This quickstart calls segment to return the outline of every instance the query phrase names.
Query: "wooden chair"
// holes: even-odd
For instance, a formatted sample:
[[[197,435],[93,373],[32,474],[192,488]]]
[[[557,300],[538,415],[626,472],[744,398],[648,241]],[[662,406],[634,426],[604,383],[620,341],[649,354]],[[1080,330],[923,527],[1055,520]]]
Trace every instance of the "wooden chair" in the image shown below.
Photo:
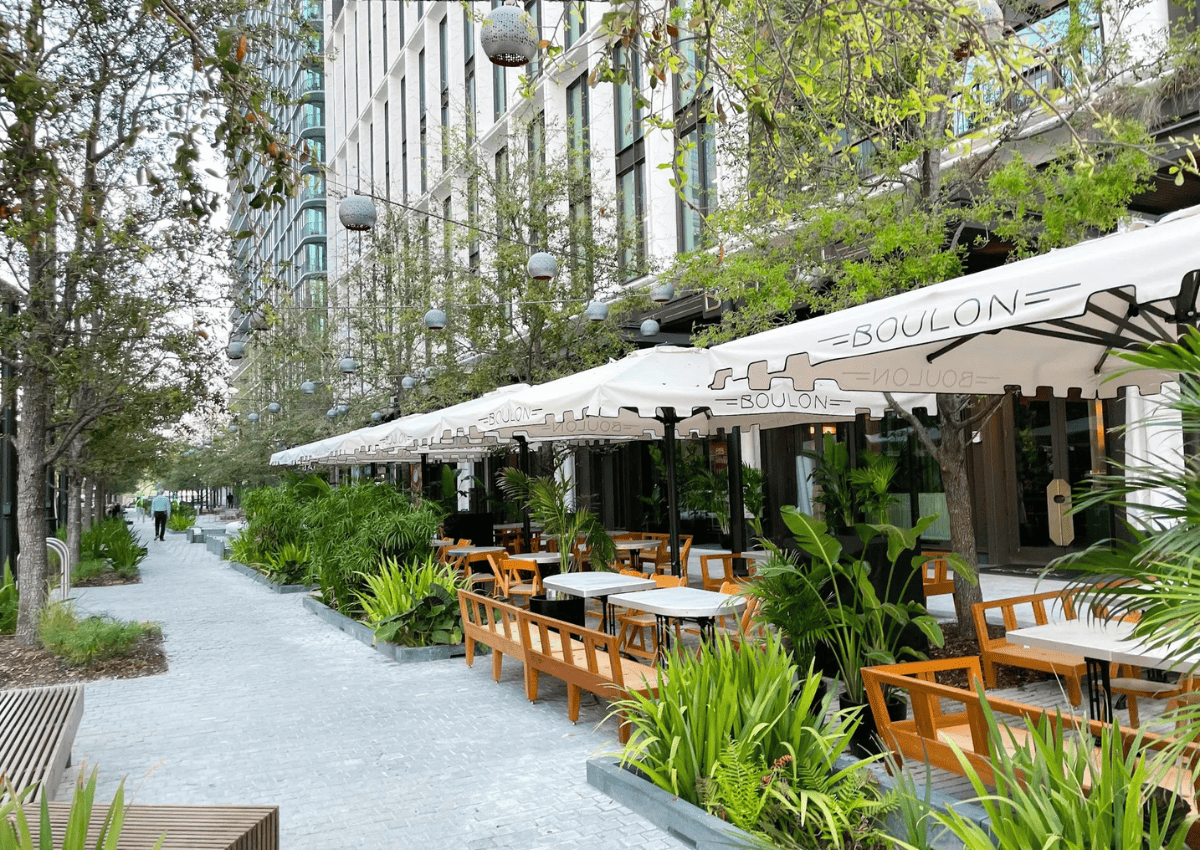
[[[948,572],[948,561],[943,557],[935,557],[928,560],[924,563],[923,584],[924,595],[926,599],[932,596],[948,594],[954,594],[954,576]]]
[[[637,565],[644,570],[648,567],[656,573],[655,566],[662,560],[669,564],[669,534],[648,532],[642,535],[642,539],[653,539],[659,541],[658,546],[650,550],[641,550],[635,559]]]
[[[657,638],[655,615],[641,611],[631,610],[617,617],[620,627],[618,646],[623,653],[652,661],[658,657],[659,648]],[[653,578],[658,588],[665,588],[686,586],[683,577],[656,574]],[[639,570],[622,570],[621,574],[638,575],[645,575]],[[679,625],[675,624],[676,638],[680,636]]]
[[[439,562],[443,564],[447,564],[449,560],[448,555],[448,550],[452,547],[454,542],[452,538],[442,537],[437,539],[449,545],[436,547],[436,549]]]
[[[717,618],[714,630],[715,634],[723,634],[730,638],[732,645],[737,649],[743,642],[760,643],[764,641],[766,633],[765,624],[756,620],[762,599],[752,594],[745,595],[746,605],[736,622],[730,623],[734,615],[725,615]],[[718,592],[730,595],[740,595],[746,590],[745,583],[735,582],[726,582],[721,584]],[[700,636],[699,629],[690,627],[684,629],[685,633]]]
[[[720,592],[721,585],[728,583],[744,584],[752,581],[756,571],[756,567],[752,560],[746,559],[747,576],[736,576],[733,571],[735,558],[743,557],[740,553],[718,554],[700,555],[701,580],[702,588],[706,590]],[[721,563],[723,576],[715,578],[711,577],[711,566],[715,563]]]
[[[542,593],[542,583],[539,564],[527,560],[506,558],[499,560],[497,586],[501,594],[512,603],[517,596],[524,600],[524,607],[528,607],[529,597]]]
[[[684,586],[688,585],[688,564],[693,537],[692,535],[680,535],[680,557],[681,575],[684,580]],[[653,571],[654,575],[669,573],[671,569],[671,555],[669,547],[662,547],[665,553],[662,559],[656,559],[653,564]]]

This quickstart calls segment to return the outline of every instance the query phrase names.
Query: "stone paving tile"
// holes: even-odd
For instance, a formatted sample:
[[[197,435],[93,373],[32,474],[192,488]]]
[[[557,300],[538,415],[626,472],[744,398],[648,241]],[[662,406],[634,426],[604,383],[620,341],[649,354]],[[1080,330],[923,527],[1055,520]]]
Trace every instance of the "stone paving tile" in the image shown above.
[[[526,701],[520,665],[506,662],[500,683],[493,683],[487,655],[469,669],[461,658],[401,666],[303,611],[299,595],[279,595],[227,568],[201,544],[188,544],[183,535],[169,535],[164,542],[151,542],[140,585],[79,590],[78,603],[85,610],[161,622],[171,670],[164,676],[88,683],[84,714],[73,751],[74,763],[100,767],[99,799],[110,797],[122,776],[136,801],[145,803],[278,804],[281,808],[281,841],[286,850],[341,848],[572,848],[595,850],[633,846],[674,850],[687,846],[585,784],[585,759],[617,750],[616,725],[601,702],[585,698],[577,726],[567,721],[565,686],[544,676],[538,704]],[[149,520],[134,522],[143,540],[152,539]],[[69,793],[72,776],[59,789],[60,800]]]

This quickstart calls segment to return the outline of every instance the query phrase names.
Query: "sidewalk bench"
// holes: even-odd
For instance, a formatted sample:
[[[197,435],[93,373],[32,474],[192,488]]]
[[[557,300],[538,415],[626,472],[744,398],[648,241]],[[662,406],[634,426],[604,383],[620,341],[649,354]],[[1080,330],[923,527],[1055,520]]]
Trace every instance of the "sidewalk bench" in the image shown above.
[[[1010,643],[1005,637],[993,638],[989,636],[986,618],[989,611],[1000,610],[1006,632],[1018,629],[1017,608],[1030,610],[1037,625],[1049,623],[1049,614],[1057,609],[1063,619],[1075,619],[1076,613],[1072,595],[1054,591],[975,603],[972,612],[979,644],[984,678],[988,688],[997,686],[997,665],[1015,666],[1063,676],[1071,705],[1078,706],[1081,702],[1081,679],[1087,674],[1084,657],[1059,651],[1026,647]]]
[[[60,685],[46,687],[0,691],[0,774],[18,791],[34,786],[28,801],[35,802],[42,798],[53,799],[65,770],[69,765],[72,744],[83,714],[84,702],[84,689],[82,685]]]
[[[461,588],[458,592],[464,639],[465,658],[468,666],[473,666],[476,642],[487,646],[492,650],[493,679],[499,681],[501,675],[503,656],[507,654],[511,658],[524,661],[524,652],[517,620],[518,609],[514,606]]]
[[[620,699],[634,692],[649,696],[657,691],[658,672],[654,667],[624,658],[619,653],[619,637],[539,615],[518,608],[518,620],[525,657],[527,694],[531,702],[538,700],[538,673],[545,673],[566,682],[568,691],[568,716],[573,723],[578,721],[581,691],[586,690],[606,699]],[[628,718],[622,715],[619,719],[619,742],[627,742],[630,732]]]
[[[279,850],[279,809],[275,806],[186,806],[133,804],[128,806],[116,850],[152,850],[159,838],[165,834],[162,850]],[[55,847],[60,846],[70,816],[70,803],[49,803],[51,832],[55,839]],[[87,846],[92,846],[98,836],[108,807],[98,803],[93,810],[88,832]],[[27,804],[25,808],[35,846],[40,832],[40,806]]]
[[[883,744],[900,758],[925,763],[962,776],[967,773],[955,752],[956,747],[986,785],[995,788],[995,778],[990,759],[988,728],[981,698],[976,686],[983,675],[978,658],[971,656],[864,668],[861,676]],[[1003,748],[1011,753],[1029,741],[1029,729],[1045,719],[1053,727],[1060,721],[1063,729],[1082,729],[1098,735],[1106,724],[991,696],[985,700],[1000,727]],[[1179,749],[1181,761],[1160,784],[1175,790],[1195,811],[1200,745],[1188,744]],[[1125,752],[1136,746],[1142,751],[1155,751],[1180,746],[1170,738],[1118,727]],[[890,719],[885,700],[885,689],[905,695],[910,703],[912,718],[898,721]],[[966,670],[969,684],[966,689],[937,683],[937,672]],[[1194,825],[1189,836],[1189,847],[1200,837],[1200,825]]]

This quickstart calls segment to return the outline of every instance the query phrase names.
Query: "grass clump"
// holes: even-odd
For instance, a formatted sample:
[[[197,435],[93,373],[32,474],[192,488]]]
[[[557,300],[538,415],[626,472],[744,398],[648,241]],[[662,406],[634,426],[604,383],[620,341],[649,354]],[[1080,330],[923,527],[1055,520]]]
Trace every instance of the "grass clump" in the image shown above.
[[[43,611],[37,631],[39,639],[47,649],[73,666],[86,666],[95,661],[105,660],[126,655],[143,635],[161,635],[159,626],[151,622],[123,621],[107,616],[93,615],[81,619],[70,604],[57,603],[49,606]]]
[[[107,573],[110,569],[110,565],[106,559],[102,558],[89,558],[80,561],[74,568],[72,574],[72,582],[75,583]]]

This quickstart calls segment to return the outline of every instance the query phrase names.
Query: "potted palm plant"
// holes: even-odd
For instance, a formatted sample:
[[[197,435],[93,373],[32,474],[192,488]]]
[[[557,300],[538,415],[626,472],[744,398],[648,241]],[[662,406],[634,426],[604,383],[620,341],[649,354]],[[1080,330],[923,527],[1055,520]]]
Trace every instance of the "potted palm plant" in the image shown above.
[[[937,517],[924,517],[910,530],[889,525],[861,523],[854,528],[863,545],[863,557],[850,556],[824,523],[790,506],[782,510],[783,519],[802,550],[811,557],[810,586],[825,597],[829,616],[821,637],[834,658],[839,680],[843,683],[842,708],[859,707],[863,713],[856,744],[864,751],[874,747],[875,726],[867,703],[861,672],[862,667],[894,663],[904,658],[925,659],[925,654],[914,644],[913,631],[938,647],[945,641],[940,627],[921,602],[905,598],[908,585],[918,573],[912,557],[919,550],[918,537]],[[881,548],[885,544],[885,575],[872,575],[871,563],[865,556],[868,550]],[[903,719],[907,706],[901,702],[888,706],[895,719]]]
[[[615,547],[611,538],[597,517],[584,507],[569,507],[568,496],[572,488],[572,480],[558,475],[547,477],[532,477],[515,467],[504,470],[500,486],[507,496],[523,501],[528,510],[531,518],[541,526],[543,536],[555,536],[560,541],[558,572],[570,572],[577,566],[572,557],[572,543],[582,537],[587,539],[593,568],[602,568],[614,560]],[[530,601],[531,610],[544,615],[584,625],[583,600],[580,596],[551,601],[544,596],[533,596]]]

